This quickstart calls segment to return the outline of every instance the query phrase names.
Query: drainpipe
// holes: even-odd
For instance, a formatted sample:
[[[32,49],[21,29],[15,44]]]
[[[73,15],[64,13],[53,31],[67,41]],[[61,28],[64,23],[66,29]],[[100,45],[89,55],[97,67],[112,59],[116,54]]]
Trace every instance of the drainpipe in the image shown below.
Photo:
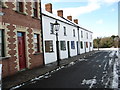
[[[41,35],[42,41],[42,45],[43,57],[43,66],[45,66],[44,53],[44,48],[43,41],[44,43],[43,36],[43,32],[42,19],[42,13],[41,4],[41,0],[40,1],[40,15],[41,23],[40,21],[41,27]]]

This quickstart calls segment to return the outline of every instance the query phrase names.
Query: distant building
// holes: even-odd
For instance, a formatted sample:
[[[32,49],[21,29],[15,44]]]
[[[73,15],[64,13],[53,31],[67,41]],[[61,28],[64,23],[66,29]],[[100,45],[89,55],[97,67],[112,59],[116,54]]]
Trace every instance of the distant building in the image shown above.
[[[63,10],[58,10],[57,13],[59,15],[54,15],[52,12],[52,5],[53,4],[49,3],[45,5],[45,9],[46,10],[42,9],[42,18],[43,34],[43,40],[44,56],[45,64],[51,63],[57,60],[57,56],[56,41],[56,37],[53,24],[54,24],[56,20],[60,24],[60,28],[58,33],[59,49],[59,58],[62,59],[63,59],[75,56],[82,53],[88,52],[93,50],[93,45],[92,32],[83,28],[78,25],[78,19],[74,19],[74,23],[72,20],[72,16],[68,16],[66,20],[63,16]]]
[[[12,75],[18,72],[19,71],[21,71],[43,65],[43,57],[41,31],[41,27],[40,8],[40,0],[37,0],[37,2],[20,2],[18,1],[16,2],[13,0],[13,2],[0,2],[0,7],[1,11],[5,14],[2,16],[0,16],[0,60],[1,58],[0,62],[1,62],[3,66],[2,71],[2,76],[3,78],[7,76]]]

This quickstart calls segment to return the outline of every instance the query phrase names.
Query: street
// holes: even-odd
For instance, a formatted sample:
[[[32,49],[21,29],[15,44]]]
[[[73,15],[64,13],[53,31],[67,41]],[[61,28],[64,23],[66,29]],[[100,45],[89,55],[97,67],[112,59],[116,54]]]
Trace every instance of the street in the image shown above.
[[[78,62],[75,63],[73,62],[61,69],[55,72],[48,75],[48,76],[36,81],[34,80],[27,84],[20,87],[21,88],[116,88],[118,85],[118,76],[116,72],[115,73],[118,63],[118,58],[116,54],[117,53],[116,51],[106,50],[105,51],[101,51],[94,54],[88,57],[83,59],[79,59]]]

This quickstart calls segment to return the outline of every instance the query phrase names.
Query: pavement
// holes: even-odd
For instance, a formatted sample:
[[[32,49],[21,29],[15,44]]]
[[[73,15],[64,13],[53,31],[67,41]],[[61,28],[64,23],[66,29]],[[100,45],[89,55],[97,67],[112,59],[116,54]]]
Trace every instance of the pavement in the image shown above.
[[[11,88],[21,84],[27,82],[36,77],[43,75],[48,72],[52,71],[58,68],[58,67],[65,66],[72,62],[76,62],[77,60],[81,58],[85,58],[92,54],[93,54],[99,51],[95,50],[93,51],[82,54],[72,57],[66,59],[60,60],[60,66],[57,66],[57,62],[55,62],[48,64],[44,66],[37,67],[32,69],[30,69],[16,73],[16,74],[2,79],[2,89],[6,90],[7,89],[11,89]]]

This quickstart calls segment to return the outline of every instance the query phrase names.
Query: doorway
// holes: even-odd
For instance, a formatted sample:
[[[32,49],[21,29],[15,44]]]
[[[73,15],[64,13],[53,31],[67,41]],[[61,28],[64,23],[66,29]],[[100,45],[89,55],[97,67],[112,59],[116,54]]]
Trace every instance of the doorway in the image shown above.
[[[19,64],[20,70],[22,70],[26,68],[26,63],[25,50],[25,33],[21,32],[19,32],[17,33],[18,43],[18,52],[19,60]]]
[[[68,45],[70,45],[69,42],[70,41],[67,41],[68,53],[68,59],[70,56],[70,46]]]

